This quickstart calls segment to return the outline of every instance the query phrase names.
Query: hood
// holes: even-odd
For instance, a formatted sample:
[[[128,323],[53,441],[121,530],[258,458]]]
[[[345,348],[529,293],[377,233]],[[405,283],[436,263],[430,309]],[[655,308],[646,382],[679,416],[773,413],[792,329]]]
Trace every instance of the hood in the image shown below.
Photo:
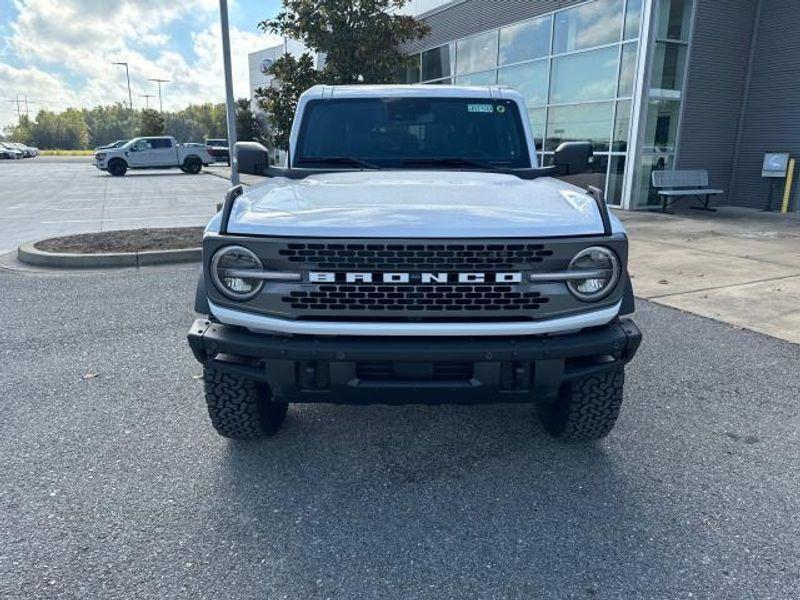
[[[544,178],[528,181],[509,175],[480,172],[407,170],[403,171],[368,171],[327,173],[296,180],[277,178],[249,190],[236,201],[227,229],[234,234],[300,237],[409,238],[512,237],[546,237],[603,234],[602,220],[594,200],[578,188],[551,178]]]

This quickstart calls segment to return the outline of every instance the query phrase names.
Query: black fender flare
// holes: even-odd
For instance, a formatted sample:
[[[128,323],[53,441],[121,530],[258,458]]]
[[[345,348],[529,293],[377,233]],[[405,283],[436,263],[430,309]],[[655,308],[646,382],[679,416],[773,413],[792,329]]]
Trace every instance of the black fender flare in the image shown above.
[[[635,310],[635,299],[633,291],[631,279],[629,274],[626,271],[624,277],[625,278],[622,302],[619,315],[625,315],[632,314]]]
[[[198,282],[196,287],[194,307],[195,312],[206,315],[210,315],[211,313],[208,301],[204,270],[201,265],[199,272]]]

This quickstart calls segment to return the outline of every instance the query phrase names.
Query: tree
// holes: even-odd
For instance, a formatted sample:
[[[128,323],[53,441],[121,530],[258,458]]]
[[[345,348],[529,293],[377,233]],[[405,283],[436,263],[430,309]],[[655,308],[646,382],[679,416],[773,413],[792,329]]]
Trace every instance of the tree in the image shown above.
[[[429,33],[429,26],[410,16],[396,14],[409,0],[284,0],[283,10],[273,19],[261,22],[259,26],[262,30],[299,40],[315,52],[325,54],[324,79],[327,84],[371,84],[390,83],[395,81],[398,69],[408,63],[408,59],[400,49],[400,44],[420,38]]]
[[[263,124],[258,118],[251,108],[251,103],[249,99],[245,98],[241,98],[236,101],[236,125],[237,137],[239,141],[256,141],[260,142],[264,141],[265,133]]]
[[[325,65],[319,72],[314,67],[313,57],[306,52],[297,59],[287,54],[275,61],[268,71],[280,84],[256,91],[256,96],[262,107],[269,113],[273,129],[272,138],[276,147],[288,148],[288,135],[299,95],[315,83],[338,84],[378,84],[396,82],[398,72],[411,63],[399,48],[401,44],[423,37],[429,30],[428,26],[410,16],[395,14],[409,0],[284,0],[283,9],[275,18],[261,22],[258,26],[262,31],[290,37],[300,41],[317,54],[325,54]]]
[[[165,120],[163,115],[154,109],[146,109],[141,111],[139,134],[141,136],[157,136],[164,135],[165,129]]]
[[[208,138],[226,138],[226,118],[225,107],[223,103],[216,104],[205,103],[196,105],[190,105],[180,111],[172,113],[165,113],[165,130],[167,134],[173,136],[180,142],[200,142]]]
[[[88,130],[90,147],[95,147],[122,139],[129,139],[135,136],[138,126],[137,113],[131,111],[128,105],[121,103],[108,106],[100,106],[90,109],[84,110],[84,117]]]
[[[71,108],[59,113],[43,110],[38,113],[34,121],[30,121],[26,116],[22,117],[19,124],[10,130],[10,137],[15,140],[44,149],[83,149],[87,147],[89,136],[83,110]]]
[[[297,59],[288,53],[277,59],[269,69],[269,74],[273,76],[273,85],[267,88],[257,88],[256,93],[257,101],[263,110],[269,115],[270,128],[270,140],[274,147],[283,149],[288,148],[290,130],[299,97],[305,91],[320,81],[320,73],[315,69],[313,57],[306,52]]]

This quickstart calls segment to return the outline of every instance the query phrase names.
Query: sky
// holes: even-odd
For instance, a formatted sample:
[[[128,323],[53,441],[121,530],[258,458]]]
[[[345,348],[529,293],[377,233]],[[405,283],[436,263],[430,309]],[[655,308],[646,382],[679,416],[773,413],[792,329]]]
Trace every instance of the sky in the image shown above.
[[[59,110],[72,106],[87,107],[129,100],[124,68],[110,63],[124,61],[129,63],[134,108],[144,107],[146,100],[140,94],[158,94],[157,85],[148,78],[170,79],[162,88],[164,110],[178,109],[192,103],[225,101],[218,0],[0,0],[0,130],[17,121],[16,97],[27,95],[31,116],[40,109]],[[274,15],[280,7],[280,0],[229,0],[234,93],[239,97],[249,96],[247,54],[280,43],[280,38],[260,33],[257,23]],[[157,105],[158,97],[150,99],[150,107]]]

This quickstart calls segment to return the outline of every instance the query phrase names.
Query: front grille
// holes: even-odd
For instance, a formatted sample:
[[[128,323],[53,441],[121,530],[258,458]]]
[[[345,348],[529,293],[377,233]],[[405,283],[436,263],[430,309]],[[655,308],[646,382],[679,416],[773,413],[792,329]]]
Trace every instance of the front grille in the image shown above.
[[[523,243],[511,244],[384,244],[290,243],[278,253],[292,264],[312,264],[321,269],[357,269],[377,271],[418,269],[459,270],[508,269],[520,265],[540,263],[546,258],[553,255],[553,251],[548,249],[542,244]]]
[[[419,311],[433,312],[456,311],[492,311],[537,310],[550,299],[538,292],[528,291],[516,291],[513,285],[416,285],[412,284],[392,286],[376,285],[320,285],[317,291],[292,291],[281,299],[293,309],[319,311],[351,310],[356,311]]]

